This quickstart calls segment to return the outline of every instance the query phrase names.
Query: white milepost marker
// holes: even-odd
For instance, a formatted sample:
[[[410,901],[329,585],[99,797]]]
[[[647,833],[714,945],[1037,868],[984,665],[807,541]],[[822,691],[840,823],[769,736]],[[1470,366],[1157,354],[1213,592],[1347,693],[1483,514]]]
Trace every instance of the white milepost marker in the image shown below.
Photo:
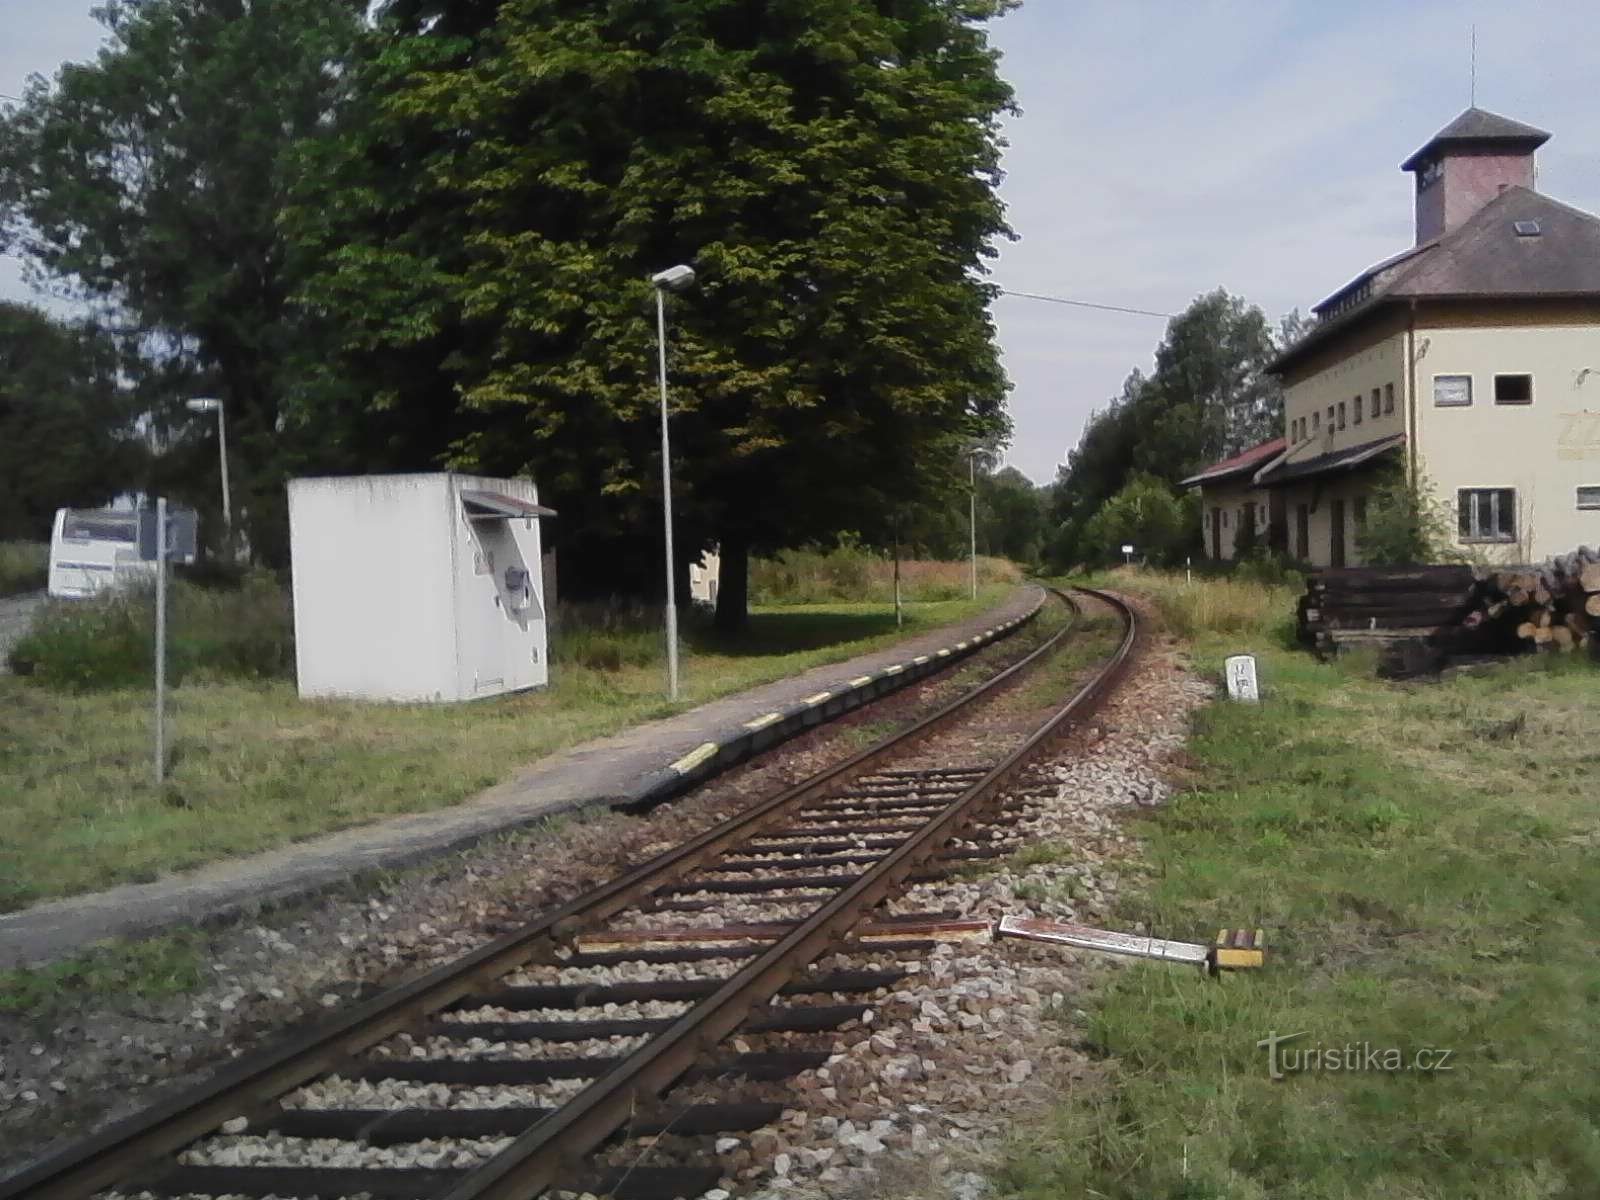
[[[1236,655],[1225,659],[1225,672],[1230,699],[1250,703],[1259,702],[1259,692],[1255,657],[1248,655]]]
[[[158,787],[164,782],[165,764],[165,688],[167,572],[167,503],[165,498],[158,498],[156,504],[156,590],[155,641],[155,782]]]

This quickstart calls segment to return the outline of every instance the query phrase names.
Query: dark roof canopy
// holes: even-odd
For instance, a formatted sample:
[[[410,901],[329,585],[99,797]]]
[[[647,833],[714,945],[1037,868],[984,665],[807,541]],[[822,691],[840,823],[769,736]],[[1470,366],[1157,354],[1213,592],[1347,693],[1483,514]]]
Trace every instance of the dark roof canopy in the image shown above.
[[[1480,149],[1514,152],[1520,149],[1532,153],[1552,136],[1545,131],[1476,107],[1469,107],[1437,133],[1401,165],[1402,170],[1414,172],[1443,149],[1466,150]]]
[[[517,498],[494,492],[462,488],[460,494],[466,514],[469,519],[493,519],[556,516],[555,510]]]
[[[1270,487],[1354,468],[1402,445],[1406,440],[1404,434],[1394,434],[1298,462],[1285,461],[1269,466],[1258,474],[1254,481],[1259,486]]]

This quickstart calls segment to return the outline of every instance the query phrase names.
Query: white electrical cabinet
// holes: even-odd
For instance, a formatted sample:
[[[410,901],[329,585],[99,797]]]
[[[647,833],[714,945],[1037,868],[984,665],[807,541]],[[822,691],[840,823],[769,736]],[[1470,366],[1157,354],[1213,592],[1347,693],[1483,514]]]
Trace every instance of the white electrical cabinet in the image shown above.
[[[431,473],[298,479],[288,484],[298,686],[301,697],[347,697],[395,701],[462,701],[545,685],[548,681],[547,634],[541,567],[541,519],[555,513],[539,505],[532,481]]]

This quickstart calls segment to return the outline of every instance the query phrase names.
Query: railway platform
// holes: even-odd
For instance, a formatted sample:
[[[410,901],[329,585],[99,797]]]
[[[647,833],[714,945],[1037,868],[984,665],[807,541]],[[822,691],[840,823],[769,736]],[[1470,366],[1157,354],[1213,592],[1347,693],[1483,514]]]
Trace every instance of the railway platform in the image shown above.
[[[695,784],[789,734],[820,723],[952,662],[1019,627],[1044,599],[1042,589],[1024,585],[989,611],[867,655],[820,667],[580,745],[523,767],[511,778],[458,805],[352,828],[256,855],[224,861],[157,880],[41,904],[0,918],[0,969],[41,964],[72,955],[103,939],[146,935],[172,926],[221,923],[333,889],[371,872],[401,867],[465,848],[485,838],[559,814],[600,806],[645,807]]]

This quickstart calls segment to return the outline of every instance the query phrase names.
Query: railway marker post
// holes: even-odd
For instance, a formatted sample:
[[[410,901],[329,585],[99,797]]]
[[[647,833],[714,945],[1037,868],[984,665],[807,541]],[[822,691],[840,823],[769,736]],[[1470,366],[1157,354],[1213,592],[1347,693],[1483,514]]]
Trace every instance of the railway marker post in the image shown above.
[[[1250,703],[1256,703],[1260,700],[1255,658],[1250,655],[1234,655],[1225,660],[1225,674],[1230,698],[1235,701]]]

